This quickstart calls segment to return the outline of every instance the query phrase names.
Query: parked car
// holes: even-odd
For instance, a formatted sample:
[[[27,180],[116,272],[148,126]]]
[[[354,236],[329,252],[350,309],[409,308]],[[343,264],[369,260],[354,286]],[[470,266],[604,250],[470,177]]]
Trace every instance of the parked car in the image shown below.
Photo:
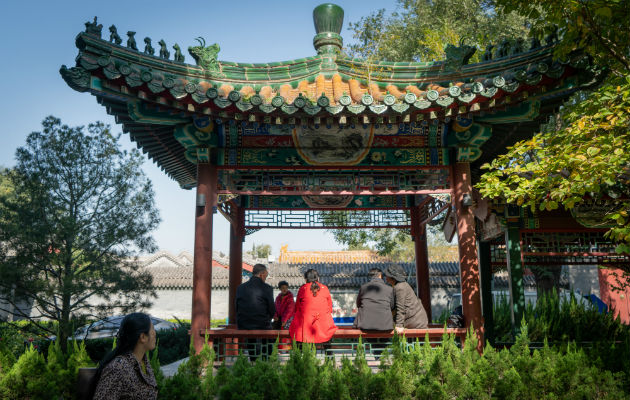
[[[78,340],[108,338],[115,337],[120,327],[120,325],[124,316],[112,316],[92,323],[79,328],[74,333],[73,338]],[[150,317],[156,331],[165,330],[174,330],[180,326],[175,323],[151,316]]]

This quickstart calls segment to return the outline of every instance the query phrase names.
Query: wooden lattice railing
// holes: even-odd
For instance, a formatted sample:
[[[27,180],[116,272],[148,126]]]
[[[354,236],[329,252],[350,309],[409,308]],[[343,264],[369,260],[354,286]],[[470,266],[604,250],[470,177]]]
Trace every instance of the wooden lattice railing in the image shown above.
[[[199,334],[212,344],[218,362],[237,356],[241,353],[247,354],[252,358],[269,355],[277,339],[279,343],[278,350],[281,357],[287,355],[292,346],[292,342],[288,330],[240,330],[231,328],[201,330]],[[352,357],[355,353],[359,338],[363,339],[366,355],[378,355],[382,349],[390,344],[395,332],[364,331],[347,327],[339,327],[329,343],[316,345],[316,348],[328,356],[341,355]],[[413,343],[417,339],[423,343],[427,334],[432,347],[441,344],[444,334],[454,335],[459,343],[463,344],[466,338],[467,330],[463,328],[446,328],[435,325],[425,329],[406,329],[404,333],[406,338]]]

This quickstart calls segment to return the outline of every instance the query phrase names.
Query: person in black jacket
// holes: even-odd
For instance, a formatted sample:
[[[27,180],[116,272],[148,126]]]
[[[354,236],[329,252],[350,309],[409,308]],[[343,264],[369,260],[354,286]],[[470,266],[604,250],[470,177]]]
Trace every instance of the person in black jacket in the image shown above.
[[[268,273],[266,266],[262,264],[255,264],[252,271],[252,276],[249,280],[238,287],[236,293],[236,310],[237,328],[245,330],[265,330],[272,329],[271,321],[276,311],[273,296],[273,290],[271,286],[265,283]],[[271,354],[271,350],[268,345],[268,341],[263,339],[248,339],[248,351],[250,356],[250,360],[254,361],[258,355],[264,355]]]
[[[394,306],[392,293],[393,289],[382,280],[382,273],[380,269],[376,268],[372,268],[368,273],[369,281],[361,286],[357,299],[358,314],[353,325],[358,329],[367,330],[391,331],[394,327],[392,313]]]
[[[394,325],[392,311],[394,307],[393,289],[382,280],[382,271],[377,268],[371,268],[368,273],[369,281],[361,286],[357,299],[358,312],[354,322],[354,327],[362,330],[383,331],[392,332]],[[378,359],[382,351],[387,345],[383,343],[377,338],[368,338],[364,340],[371,345],[373,355]]]

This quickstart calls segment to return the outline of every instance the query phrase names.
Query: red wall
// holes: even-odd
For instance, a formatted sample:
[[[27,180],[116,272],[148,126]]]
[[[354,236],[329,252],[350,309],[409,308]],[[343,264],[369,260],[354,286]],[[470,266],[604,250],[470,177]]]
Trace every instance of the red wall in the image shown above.
[[[630,324],[630,288],[626,287],[625,291],[613,291],[610,285],[616,285],[615,273],[621,278],[623,274],[622,270],[610,268],[602,268],[598,269],[600,289],[600,299],[609,306],[609,309],[615,311],[615,318],[618,314],[623,323]]]

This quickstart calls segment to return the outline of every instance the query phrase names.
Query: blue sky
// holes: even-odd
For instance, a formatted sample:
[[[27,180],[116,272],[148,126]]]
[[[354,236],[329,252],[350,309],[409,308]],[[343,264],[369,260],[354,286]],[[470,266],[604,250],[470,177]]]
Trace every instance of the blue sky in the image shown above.
[[[135,31],[139,44],[146,35],[153,39],[154,47],[161,38],[170,46],[177,41],[182,49],[195,44],[194,37],[203,36],[208,43],[218,43],[221,47],[219,60],[244,62],[267,62],[288,60],[314,55],[312,40],[315,33],[312,20],[312,10],[323,1],[300,0],[288,1],[191,1],[185,2],[163,1],[20,1],[4,0],[0,8],[0,55],[0,74],[2,93],[0,100],[0,166],[11,167],[14,163],[15,150],[24,143],[28,133],[39,130],[46,115],[54,115],[70,126],[83,125],[99,120],[109,123],[115,132],[121,132],[121,128],[89,94],[76,92],[67,86],[58,72],[61,65],[73,66],[77,50],[74,43],[75,35],[84,29],[84,23],[96,15],[104,27],[103,36],[109,38],[108,26],[115,24],[124,41],[128,30]],[[143,168],[154,184],[157,204],[163,221],[153,235],[161,249],[176,252],[193,249],[194,211],[194,191],[183,190],[147,159]],[[320,230],[277,230],[267,229],[247,236],[243,250],[250,250],[253,244],[270,244],[276,256],[281,245],[288,244],[290,250],[334,250],[340,248],[331,235]],[[396,5],[395,0],[364,0],[360,1],[336,1],[345,11],[343,35],[346,45],[353,39],[347,29],[348,21],[355,21],[381,7],[392,13]],[[229,248],[229,226],[221,214],[215,214],[213,248],[227,253]],[[135,147],[124,134],[121,141],[125,147]],[[193,61],[186,53],[186,62]]]

